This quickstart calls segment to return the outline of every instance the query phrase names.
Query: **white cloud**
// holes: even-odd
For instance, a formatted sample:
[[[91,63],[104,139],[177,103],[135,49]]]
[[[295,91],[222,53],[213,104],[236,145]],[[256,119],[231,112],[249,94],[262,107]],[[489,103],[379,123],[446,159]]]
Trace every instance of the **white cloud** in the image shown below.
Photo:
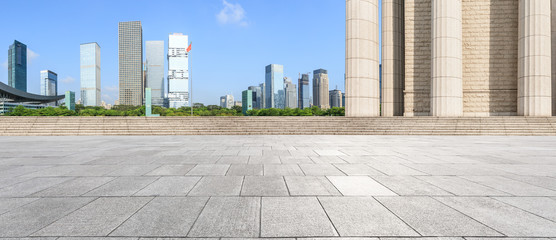
[[[71,77],[72,76],[68,76],[66,77],[62,79],[61,78],[61,82],[68,84],[75,82],[75,78]]]
[[[29,65],[32,64],[33,61],[39,57],[39,54],[35,52],[28,48],[27,51],[27,62]]]
[[[220,24],[233,24],[238,25],[244,27],[248,25],[246,21],[246,15],[245,11],[242,6],[238,3],[234,4],[230,3],[225,0],[223,0],[223,9],[216,15],[217,19]]]

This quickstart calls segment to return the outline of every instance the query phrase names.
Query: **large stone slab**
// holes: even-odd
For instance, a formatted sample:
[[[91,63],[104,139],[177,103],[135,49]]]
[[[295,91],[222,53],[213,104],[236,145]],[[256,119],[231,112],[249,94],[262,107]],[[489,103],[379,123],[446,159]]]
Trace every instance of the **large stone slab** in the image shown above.
[[[35,178],[9,186],[0,189],[0,197],[24,197],[43,190],[61,183],[72,179],[73,178],[59,177],[51,177],[49,178]]]
[[[226,174],[228,176],[262,176],[263,174],[263,165],[261,164],[232,164]]]
[[[275,176],[246,176],[244,180],[243,185],[241,192],[241,196],[288,196],[289,194],[283,177]]]
[[[260,198],[250,197],[213,197],[208,202],[198,219],[195,223],[188,236],[191,237],[259,237],[261,202]]]
[[[305,174],[305,175],[310,176],[345,176],[346,174],[341,171],[333,165],[331,164],[299,164],[299,165]]]
[[[398,195],[382,185],[371,178],[367,176],[329,176],[328,178],[337,189],[345,196],[393,196]]]
[[[163,165],[161,166],[146,174],[146,175],[153,176],[182,176],[184,175],[192,169],[195,165]]]
[[[521,209],[528,212],[532,213],[550,220],[556,222],[556,198],[540,197],[496,197],[495,199]]]
[[[331,222],[317,199],[313,197],[277,197],[273,198],[262,198],[261,226],[261,237],[303,237],[326,236],[338,236]]]
[[[423,236],[503,236],[494,230],[453,209],[436,200],[429,197],[377,197],[377,200]]]
[[[420,236],[415,231],[378,202],[374,199],[369,197],[319,197],[321,203],[339,233],[341,237],[362,236]]]
[[[32,196],[39,196],[44,197],[49,196],[53,197],[60,196],[79,196],[84,194],[111,181],[116,178],[110,177],[81,177],[69,180],[57,185],[36,193]]]
[[[172,176],[162,177],[158,179],[133,195],[137,196],[186,196],[193,188],[199,181],[202,177],[194,177]]]
[[[414,196],[418,195],[427,196],[436,196],[434,195],[443,196],[448,196],[452,194],[435,186],[431,184],[416,178],[412,176],[373,176],[372,178],[385,186],[394,192],[400,195],[407,195]]]
[[[287,184],[291,196],[319,196],[342,195],[326,177],[318,176],[284,176],[285,180]]]
[[[197,184],[189,193],[190,196],[239,196],[241,188],[243,181],[243,177],[237,176],[210,176],[206,177],[203,177]]]
[[[192,169],[187,173],[187,175],[196,176],[202,176],[213,175],[217,176],[219,175],[224,176],[228,170],[230,166],[229,164],[198,164]]]
[[[154,237],[160,236],[171,237],[186,237],[190,229],[208,200],[206,197],[157,197],[147,204],[110,234],[112,236],[131,236]]]
[[[4,213],[18,208],[22,206],[37,200],[40,198],[0,198],[0,215]]]
[[[106,236],[147,203],[153,198],[141,197],[111,197],[109,198],[99,198],[82,208],[68,215],[45,228],[33,234],[35,236]]]
[[[369,176],[379,176],[384,175],[384,174],[372,168],[368,165],[364,164],[334,164],[337,168],[347,175],[350,176],[366,175]]]
[[[465,176],[464,178],[471,181],[505,192],[517,196],[556,196],[556,191],[551,190],[529,184],[519,181],[507,178],[500,176]]]
[[[303,172],[297,164],[264,164],[264,175],[267,176],[303,176],[304,174]]]
[[[490,187],[475,183],[465,179],[455,176],[418,176],[417,178],[427,182],[445,190],[455,195],[460,196],[506,196],[510,194],[495,189]]]
[[[158,179],[158,177],[120,177],[85,194],[85,196],[130,196],[134,194]]]

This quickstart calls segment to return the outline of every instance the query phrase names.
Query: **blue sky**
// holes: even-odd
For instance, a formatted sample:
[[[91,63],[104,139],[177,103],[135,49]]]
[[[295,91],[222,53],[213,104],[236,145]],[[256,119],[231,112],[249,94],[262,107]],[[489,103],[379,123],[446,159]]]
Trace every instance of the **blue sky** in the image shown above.
[[[191,59],[194,85],[193,90],[194,103],[217,104],[220,96],[231,93],[238,100],[241,96],[241,91],[252,85],[257,85],[265,80],[264,67],[272,63],[284,65],[286,76],[297,80],[299,73],[306,73],[321,68],[329,70],[330,88],[344,89],[345,55],[345,1],[341,0],[153,0],[97,0],[93,1],[59,0],[21,0],[2,3],[0,46],[4,48],[4,54],[0,56],[0,81],[7,83],[7,54],[9,45],[16,39],[26,44],[29,50],[28,75],[28,92],[39,93],[39,70],[48,69],[58,73],[58,92],[72,90],[79,94],[79,44],[97,41],[101,47],[101,71],[102,100],[112,104],[118,97],[118,22],[138,20],[143,24],[143,40],[164,40],[167,48],[168,33],[181,32],[188,35],[193,43]]]

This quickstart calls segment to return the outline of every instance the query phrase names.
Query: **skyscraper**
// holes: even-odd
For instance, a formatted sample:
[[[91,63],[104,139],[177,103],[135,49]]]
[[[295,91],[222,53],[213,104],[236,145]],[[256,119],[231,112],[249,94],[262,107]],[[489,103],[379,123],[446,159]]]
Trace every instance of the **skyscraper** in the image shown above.
[[[261,87],[261,99],[259,104],[259,108],[262,109],[266,108],[266,89],[265,85],[266,85],[265,83],[261,83],[262,84],[259,84],[260,89]]]
[[[225,95],[220,98],[220,107],[225,108],[232,108],[234,105],[234,99],[233,95]]]
[[[97,43],[93,42],[94,43],[86,43],[80,45],[80,72],[81,96],[82,102],[84,106],[100,106],[101,102],[101,70],[100,47]]]
[[[57,94],[57,74],[49,70],[42,70],[44,71],[40,71],[40,77],[41,95],[48,96],[56,96]]]
[[[318,69],[313,72],[313,105],[321,108],[322,109],[326,109],[330,108],[329,101],[329,83],[328,74],[327,70],[322,69]]]
[[[329,98],[330,104],[329,102],[330,107],[341,107],[343,106],[342,99],[342,93],[341,91],[336,89],[337,90],[330,90],[329,93]]]
[[[188,54],[187,50],[188,46],[188,36],[181,33],[176,33],[169,35],[168,56],[168,79],[169,91],[168,95],[170,108],[177,108],[189,105],[189,79]]]
[[[130,22],[120,22],[119,25],[119,99],[121,105],[133,105],[135,106],[143,104],[143,88],[144,90],[143,75],[142,28],[140,21],[132,21]]]
[[[75,111],[75,93],[71,91],[66,91],[65,94],[65,98],[64,100],[66,108],[69,110]]]
[[[300,79],[298,81],[298,108],[302,109],[311,107],[310,106],[310,99],[309,78],[309,74],[302,74]]]
[[[24,44],[14,39],[14,43],[9,47],[8,56],[8,85],[19,90],[27,92],[27,46]]]
[[[262,101],[262,91],[260,86],[251,86],[247,89],[252,91],[252,104],[254,109],[260,109],[265,107],[260,104],[262,104],[261,99]]]
[[[284,87],[285,95],[285,107],[288,108],[296,108],[298,107],[297,96],[296,85],[292,83],[292,81],[287,78],[288,77],[284,78],[284,83],[285,89]]]
[[[247,111],[252,110],[253,108],[253,91],[251,90],[246,90],[242,92],[242,113],[245,115],[247,115]]]
[[[152,105],[163,106],[164,98],[164,41],[145,41],[146,68],[145,83],[146,88],[151,88],[152,100],[151,98]]]
[[[272,64],[267,66],[266,65],[265,78],[265,98],[266,108],[279,108],[283,109],[285,106],[284,81],[283,83],[284,76],[283,65]]]

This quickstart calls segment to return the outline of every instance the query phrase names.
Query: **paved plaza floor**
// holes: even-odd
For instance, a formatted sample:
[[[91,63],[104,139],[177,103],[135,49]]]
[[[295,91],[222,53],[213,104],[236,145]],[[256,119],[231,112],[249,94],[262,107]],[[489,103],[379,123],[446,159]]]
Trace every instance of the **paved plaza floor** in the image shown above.
[[[99,137],[0,137],[0,238],[73,239],[204,238],[387,238],[450,237],[454,239],[511,238],[556,238],[556,137],[499,137],[369,136],[197,136]]]

